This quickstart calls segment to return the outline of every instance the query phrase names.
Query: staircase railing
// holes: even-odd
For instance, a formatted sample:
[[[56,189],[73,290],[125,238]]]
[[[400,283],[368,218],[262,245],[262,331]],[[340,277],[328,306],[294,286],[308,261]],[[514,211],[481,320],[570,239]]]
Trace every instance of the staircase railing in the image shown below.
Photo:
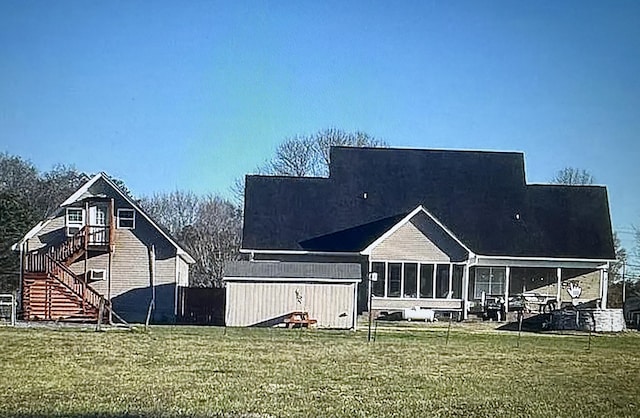
[[[77,233],[69,237],[62,243],[50,249],[52,258],[60,262],[64,262],[78,253],[78,251],[87,249],[87,245],[104,246],[109,244],[109,227],[100,225],[86,225],[80,229]]]
[[[51,248],[52,258],[58,261],[63,261],[67,260],[79,251],[85,249],[85,245],[87,241],[86,227],[83,227],[79,232],[70,237],[65,241],[59,245]]]
[[[100,300],[102,296],[89,286],[81,279],[76,276],[67,266],[56,260],[48,253],[35,253],[30,253],[25,256],[24,264],[25,272],[42,273],[50,274],[53,278],[62,284],[76,296],[94,308],[98,309],[100,304]]]
[[[88,303],[93,307],[97,309],[99,307],[102,296],[75,275],[68,267],[52,258],[47,254],[44,255],[51,263],[51,271],[57,280],[62,283],[84,301]]]

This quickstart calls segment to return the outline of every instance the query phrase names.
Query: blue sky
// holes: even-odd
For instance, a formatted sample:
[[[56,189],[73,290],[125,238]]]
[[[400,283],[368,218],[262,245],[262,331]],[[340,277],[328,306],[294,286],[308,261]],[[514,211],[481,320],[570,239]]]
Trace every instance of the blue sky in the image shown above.
[[[491,1],[366,1],[167,2],[157,1],[0,1],[0,150],[28,158],[43,171],[60,162],[88,172],[105,171],[124,180],[136,195],[180,189],[227,194],[232,181],[264,162],[283,138],[329,127],[364,131],[399,147],[514,150],[525,152],[528,182],[547,182],[562,167],[573,166],[591,170],[599,183],[608,185],[614,227],[618,229],[640,224],[640,140],[640,2],[537,1],[533,2]],[[632,236],[621,234],[628,246]]]

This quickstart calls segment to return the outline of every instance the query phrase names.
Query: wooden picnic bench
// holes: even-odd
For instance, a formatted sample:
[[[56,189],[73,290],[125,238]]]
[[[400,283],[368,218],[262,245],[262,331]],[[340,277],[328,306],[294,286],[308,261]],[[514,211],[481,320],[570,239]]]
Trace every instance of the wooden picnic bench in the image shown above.
[[[308,327],[317,323],[317,319],[310,319],[308,312],[298,311],[294,311],[289,314],[284,320],[284,322],[288,328],[293,328],[297,326],[309,328]]]

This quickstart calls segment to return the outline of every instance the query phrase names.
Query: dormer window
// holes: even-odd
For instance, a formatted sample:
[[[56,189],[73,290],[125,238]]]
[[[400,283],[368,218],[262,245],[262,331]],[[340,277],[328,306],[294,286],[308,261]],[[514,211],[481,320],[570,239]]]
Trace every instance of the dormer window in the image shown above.
[[[84,225],[84,210],[80,208],[66,208],[66,232],[67,236],[72,236],[79,232]]]
[[[117,225],[119,229],[135,229],[135,211],[132,209],[118,209],[117,214]]]

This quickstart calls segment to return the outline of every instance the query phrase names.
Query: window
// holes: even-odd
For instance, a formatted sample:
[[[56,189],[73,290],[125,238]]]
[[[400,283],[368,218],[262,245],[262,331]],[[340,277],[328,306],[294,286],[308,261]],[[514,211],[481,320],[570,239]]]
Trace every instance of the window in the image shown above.
[[[505,268],[481,267],[476,268],[474,292],[474,298],[479,299],[482,297],[482,292],[484,291],[486,295],[492,295],[496,296],[505,294],[505,288],[506,272]]]
[[[78,225],[82,226],[84,222],[84,213],[83,209],[79,208],[67,208],[66,213],[67,219],[66,217],[67,226],[72,225]]]
[[[378,276],[378,281],[371,284],[372,296],[379,297],[417,299],[429,299],[438,298],[461,299],[464,270],[465,266],[461,264],[426,264],[414,262],[391,262],[377,261],[371,263],[371,272],[376,272]]]
[[[452,288],[451,287],[452,294],[452,298],[456,299],[460,299],[462,296],[462,282],[464,270],[464,266],[459,264],[453,265]]]
[[[118,209],[117,213],[118,221],[117,226],[121,229],[131,229],[135,228],[135,211],[132,209]]]
[[[404,263],[404,284],[403,297],[408,298],[417,298],[417,264],[413,263]]]
[[[402,267],[402,263],[389,263],[388,266],[389,273],[388,274],[388,282],[387,297],[400,297],[401,289]]]
[[[431,264],[420,264],[420,298],[433,298],[433,280],[434,266]]]
[[[84,210],[81,208],[66,208],[66,232],[67,236],[72,236],[79,232],[84,225]]]
[[[449,270],[450,266],[448,264],[444,265],[440,264],[441,265],[437,265],[436,274],[436,298],[449,298]]]
[[[106,272],[105,270],[97,269],[92,269],[87,272],[88,274],[88,280],[91,281],[105,280],[106,278]]]
[[[372,290],[373,296],[384,297],[385,289],[385,262],[373,262],[372,265],[372,272],[376,272],[378,276],[376,281],[372,283]]]

